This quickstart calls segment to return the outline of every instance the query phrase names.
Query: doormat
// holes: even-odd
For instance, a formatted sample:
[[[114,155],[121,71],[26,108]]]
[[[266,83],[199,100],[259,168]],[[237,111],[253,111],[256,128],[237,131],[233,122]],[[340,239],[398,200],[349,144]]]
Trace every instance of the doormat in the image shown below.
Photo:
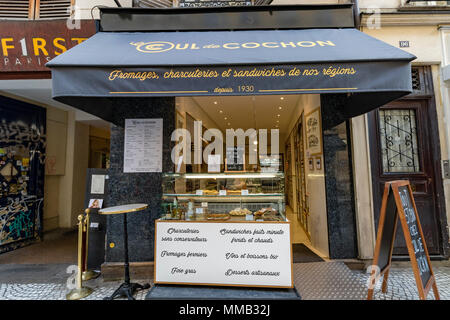
[[[293,244],[292,246],[293,258],[293,263],[302,263],[319,262],[323,262],[326,260],[324,260],[319,256],[312,251],[306,246],[303,244]]]

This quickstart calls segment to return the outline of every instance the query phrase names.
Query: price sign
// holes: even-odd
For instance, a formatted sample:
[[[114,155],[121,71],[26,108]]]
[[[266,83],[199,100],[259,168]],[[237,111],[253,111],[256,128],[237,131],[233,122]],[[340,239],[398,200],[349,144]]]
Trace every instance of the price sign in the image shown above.
[[[162,220],[156,220],[155,250],[155,283],[168,284],[229,285],[247,287],[274,287],[293,288],[292,269],[292,258],[289,222],[266,222],[262,223],[250,222],[212,222],[204,223],[192,221],[175,222]]]

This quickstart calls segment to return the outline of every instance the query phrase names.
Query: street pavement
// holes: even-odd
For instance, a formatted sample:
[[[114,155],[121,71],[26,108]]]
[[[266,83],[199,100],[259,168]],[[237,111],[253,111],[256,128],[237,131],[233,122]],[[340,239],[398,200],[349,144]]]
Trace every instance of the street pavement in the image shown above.
[[[70,287],[74,285],[74,266],[69,264],[0,264],[0,300],[65,300]],[[367,296],[367,289],[368,275],[364,271],[350,270],[343,262],[316,262],[312,263],[294,263],[294,283],[303,300],[365,300]],[[382,293],[379,287],[375,288],[374,300],[415,300],[419,299],[418,293],[413,273],[411,268],[391,268],[388,284],[388,289],[386,293]],[[102,277],[84,282],[83,286],[89,286],[94,290],[92,294],[82,300],[100,300],[112,294],[122,281],[103,281]],[[433,267],[441,300],[450,300],[450,267]],[[148,289],[139,292],[134,296],[138,300],[144,299]],[[151,279],[132,279],[133,282],[153,284]],[[433,293],[429,292],[428,299],[434,299]]]

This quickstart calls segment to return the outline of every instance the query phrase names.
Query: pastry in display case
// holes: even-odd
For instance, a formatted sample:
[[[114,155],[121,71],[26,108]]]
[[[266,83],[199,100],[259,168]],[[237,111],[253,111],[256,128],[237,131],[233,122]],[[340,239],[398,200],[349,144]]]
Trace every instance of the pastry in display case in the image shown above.
[[[215,221],[286,221],[285,214],[284,176],[283,172],[264,173],[246,172],[233,173],[228,172],[224,173],[163,173],[163,214],[161,219],[174,220]]]

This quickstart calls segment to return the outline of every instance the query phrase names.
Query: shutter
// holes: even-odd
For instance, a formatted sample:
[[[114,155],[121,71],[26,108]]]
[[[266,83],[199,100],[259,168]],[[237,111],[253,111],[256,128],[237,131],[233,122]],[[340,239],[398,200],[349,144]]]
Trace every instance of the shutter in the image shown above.
[[[139,0],[137,6],[143,8],[166,8],[173,7],[173,1],[171,0]]]
[[[73,4],[71,0],[36,0],[36,8],[35,19],[66,19],[70,17],[69,7]]]
[[[254,0],[253,3],[253,5],[258,6],[270,5],[272,1],[273,0]]]
[[[0,0],[0,19],[24,20],[33,19],[34,17],[34,0],[16,0],[8,1]]]

